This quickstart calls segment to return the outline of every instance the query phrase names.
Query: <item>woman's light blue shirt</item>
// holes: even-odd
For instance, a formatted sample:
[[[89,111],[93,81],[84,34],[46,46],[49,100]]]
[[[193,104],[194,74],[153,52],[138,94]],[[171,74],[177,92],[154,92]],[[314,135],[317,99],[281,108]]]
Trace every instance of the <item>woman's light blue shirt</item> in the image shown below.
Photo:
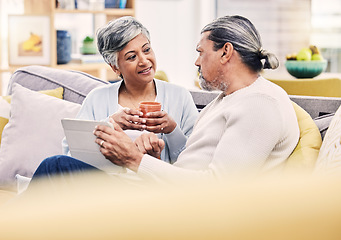
[[[198,116],[198,112],[191,95],[185,88],[159,80],[155,79],[155,82],[157,94],[156,101],[161,102],[162,106],[162,110],[167,112],[174,120],[177,124],[176,128],[169,134],[161,134],[158,136],[165,141],[165,148],[161,154],[161,159],[170,163],[174,163],[180,153],[184,150],[187,139],[191,133],[195,122]],[[82,119],[95,120],[99,121],[108,120],[107,118],[119,110],[118,97],[119,89],[123,81],[119,81],[114,83],[93,89],[86,97],[76,118]],[[65,155],[69,152],[68,146],[64,138],[63,143],[63,151]]]

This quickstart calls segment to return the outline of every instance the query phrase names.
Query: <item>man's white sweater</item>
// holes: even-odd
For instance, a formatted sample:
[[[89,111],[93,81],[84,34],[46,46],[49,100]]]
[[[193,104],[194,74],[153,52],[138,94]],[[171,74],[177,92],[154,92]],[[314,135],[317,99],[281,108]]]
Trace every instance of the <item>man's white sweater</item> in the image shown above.
[[[180,155],[176,163],[172,165],[162,162],[148,155],[144,155],[137,173],[159,180],[170,181],[185,178],[200,178],[207,176],[223,177],[230,174],[237,174],[244,171],[266,171],[276,168],[280,168],[298,143],[299,131],[296,115],[289,97],[283,89],[260,76],[254,83],[227,96],[221,94],[202,110],[191,135],[187,141],[186,148]]]

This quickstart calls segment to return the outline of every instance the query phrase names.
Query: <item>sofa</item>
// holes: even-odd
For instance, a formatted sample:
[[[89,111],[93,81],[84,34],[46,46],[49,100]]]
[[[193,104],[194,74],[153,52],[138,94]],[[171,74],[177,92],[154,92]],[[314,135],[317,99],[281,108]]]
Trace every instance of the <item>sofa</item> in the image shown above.
[[[1,140],[0,159],[0,186],[5,187],[6,185],[13,190],[18,190],[18,183],[31,176],[41,160],[49,156],[61,153],[60,142],[64,135],[59,118],[74,117],[87,94],[94,88],[109,83],[82,72],[62,70],[41,66],[28,66],[21,68],[14,72],[8,85],[7,96],[2,99],[2,103],[11,108],[11,117],[8,125],[5,120],[1,130],[2,136]],[[303,112],[305,126],[309,120],[311,126],[300,135],[306,134],[310,136],[317,133],[317,141],[313,147],[315,152],[314,160],[310,160],[310,167],[314,165],[323,138],[334,115],[341,103],[341,98],[334,98],[299,96],[290,96],[296,110]],[[191,90],[192,97],[199,111],[217,96],[218,92],[210,92],[199,90]],[[4,99],[13,100],[10,106]],[[4,117],[0,115],[0,121]]]
[[[248,239],[266,236],[273,240],[280,231],[282,239],[305,236],[307,230],[315,226],[316,236],[328,237],[338,233],[336,225],[324,225],[341,219],[340,206],[335,204],[341,199],[340,193],[335,194],[339,181],[338,173],[341,129],[341,121],[340,98],[289,96],[300,115],[299,119],[301,134],[311,138],[311,132],[317,140],[313,143],[314,159],[304,149],[310,149],[311,140],[307,145],[301,138],[292,166],[301,170],[288,173],[290,178],[280,179],[267,176],[258,180],[234,179],[213,186],[206,182],[185,184],[180,188],[172,186],[168,188],[157,186],[135,190],[137,186],[130,186],[123,189],[115,185],[115,194],[107,190],[114,186],[99,177],[83,178],[71,189],[63,190],[63,194],[45,196],[43,191],[37,191],[34,196],[17,195],[20,190],[20,184],[31,176],[41,160],[51,155],[60,154],[60,144],[64,134],[59,119],[66,117],[74,117],[88,92],[94,88],[109,83],[81,72],[62,70],[41,66],[27,66],[19,69],[12,75],[7,92],[10,103],[8,122],[3,128],[0,152],[0,235],[13,239],[41,239],[45,238],[54,239],[110,239],[114,236],[120,238],[129,239],[143,236],[150,239],[171,238],[192,238],[205,239],[214,237],[227,239],[225,237]],[[199,90],[190,90],[199,111],[216,97],[218,93]],[[311,221],[311,216],[322,217],[325,213],[329,218],[324,218],[323,227],[329,227],[327,232],[318,225],[322,220]],[[309,164],[309,174],[296,174]],[[290,226],[297,232],[286,232],[282,230]],[[324,194],[329,197],[318,200],[319,194]],[[129,204],[128,208],[118,208],[114,204],[123,206]],[[258,209],[251,208],[248,203],[251,199],[254,207]],[[33,218],[36,224],[27,224]],[[111,225],[109,221],[114,221],[117,227]],[[281,204],[281,209],[276,209],[277,204]],[[227,219],[228,215],[232,215],[234,219]],[[224,219],[226,223],[216,220]],[[206,207],[211,205],[214,210]],[[258,220],[261,216],[264,222]]]

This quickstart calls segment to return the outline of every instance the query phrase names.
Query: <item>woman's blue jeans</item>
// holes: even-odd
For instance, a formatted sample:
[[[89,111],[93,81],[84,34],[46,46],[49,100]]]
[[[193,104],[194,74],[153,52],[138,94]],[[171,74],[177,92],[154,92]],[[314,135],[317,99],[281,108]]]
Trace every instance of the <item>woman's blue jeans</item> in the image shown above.
[[[37,179],[42,177],[46,178],[50,178],[56,176],[56,175],[63,176],[71,176],[75,173],[79,173],[93,171],[102,172],[102,171],[88,164],[66,155],[57,155],[45,159],[41,163],[35,172],[32,178],[31,182],[36,180]]]

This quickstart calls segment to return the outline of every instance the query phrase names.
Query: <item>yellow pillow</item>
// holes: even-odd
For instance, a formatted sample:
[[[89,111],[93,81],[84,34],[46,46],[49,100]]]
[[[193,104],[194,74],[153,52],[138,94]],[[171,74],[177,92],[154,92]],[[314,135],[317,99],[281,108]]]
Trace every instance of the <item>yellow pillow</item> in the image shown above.
[[[314,169],[321,145],[322,145],[322,140],[321,135],[318,128],[313,120],[309,114],[302,108],[298,105],[296,103],[292,102],[297,118],[300,131],[300,136],[299,141],[296,147],[292,153],[287,160],[286,166],[286,170],[290,170],[311,171]]]
[[[164,81],[169,82],[167,75],[164,71],[160,70],[158,70],[155,74],[154,78],[155,77],[157,79]]]
[[[0,145],[1,143],[1,138],[3,130],[6,124],[8,123],[9,119],[10,110],[11,96],[2,96],[0,100]],[[41,93],[51,96],[61,99],[63,99],[63,95],[64,91],[63,87],[61,87],[54,89],[50,90],[46,90],[38,91]]]

